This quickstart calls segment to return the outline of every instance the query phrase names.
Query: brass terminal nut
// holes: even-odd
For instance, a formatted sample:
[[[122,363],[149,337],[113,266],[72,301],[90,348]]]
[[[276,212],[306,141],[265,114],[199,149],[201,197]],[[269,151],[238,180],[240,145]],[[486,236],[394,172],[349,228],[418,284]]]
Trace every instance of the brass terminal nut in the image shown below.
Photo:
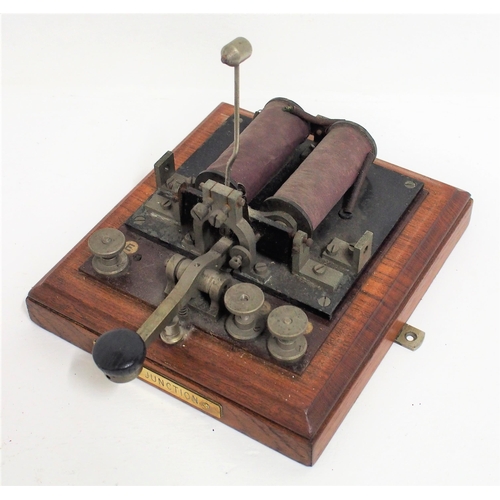
[[[287,305],[275,308],[269,315],[267,321],[268,330],[271,335],[268,340],[267,346],[270,353],[276,360],[286,362],[294,362],[303,357],[307,349],[307,341],[304,335],[307,329],[308,323],[308,318],[305,312],[298,307]]]
[[[264,328],[262,322],[258,321],[260,311],[263,307],[265,302],[264,294],[258,286],[248,283],[242,283],[231,286],[226,292],[224,296],[224,303],[227,309],[231,314],[227,319],[225,324],[226,330],[230,336],[238,340],[252,340],[258,337]]]
[[[116,228],[104,228],[98,230],[91,235],[88,241],[88,246],[93,255],[92,264],[95,271],[100,274],[111,277],[121,276],[125,273],[129,265],[129,259],[127,255],[124,251],[126,240],[124,234]]]

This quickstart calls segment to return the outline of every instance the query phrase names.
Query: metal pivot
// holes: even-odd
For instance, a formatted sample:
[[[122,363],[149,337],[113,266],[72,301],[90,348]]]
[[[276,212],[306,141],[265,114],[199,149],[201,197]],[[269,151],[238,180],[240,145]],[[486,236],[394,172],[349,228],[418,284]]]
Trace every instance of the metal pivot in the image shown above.
[[[197,288],[199,292],[203,292],[208,298],[210,302],[210,306],[207,312],[216,319],[218,317],[223,295],[232,282],[229,272],[221,272],[211,268],[207,268],[201,274],[198,280]],[[166,267],[167,285],[164,292],[168,294],[173,290],[176,284],[181,278],[183,274],[193,261],[179,254],[175,254],[164,263]],[[183,322],[174,319],[173,331],[177,331],[177,325]],[[182,317],[181,312],[178,313]]]
[[[234,67],[234,132],[233,153],[227,162],[225,173],[225,185],[230,186],[230,176],[231,168],[235,160],[239,150],[240,123],[239,102],[239,65],[251,56],[252,52],[252,47],[249,41],[242,37],[238,37],[223,47],[221,51],[221,61],[226,65]]]
[[[218,183],[211,179],[199,185],[202,191],[203,201],[195,205],[191,211],[193,222],[193,232],[196,249],[201,253],[206,252],[213,237],[212,231],[208,230],[209,226],[219,229],[224,226],[232,231],[240,246],[247,250],[241,263],[243,267],[252,266],[256,260],[256,243],[254,231],[244,215],[245,201],[241,192],[232,188]]]
[[[166,326],[171,325],[179,309],[187,305],[189,301],[198,290],[198,284],[205,270],[210,269],[218,270],[226,261],[229,250],[233,244],[232,240],[223,236],[208,252],[193,260],[185,269],[176,285],[168,295],[137,331],[138,335],[142,337],[146,345],[148,345],[159,336]]]

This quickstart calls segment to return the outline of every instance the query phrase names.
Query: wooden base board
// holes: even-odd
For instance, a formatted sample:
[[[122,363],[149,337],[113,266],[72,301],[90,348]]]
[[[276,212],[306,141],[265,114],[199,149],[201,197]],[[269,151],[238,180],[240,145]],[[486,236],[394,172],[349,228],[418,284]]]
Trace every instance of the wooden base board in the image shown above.
[[[304,373],[297,375],[245,353],[225,342],[200,331],[193,331],[182,345],[166,346],[159,340],[150,346],[142,378],[264,444],[305,465],[313,465],[319,457],[468,225],[473,203],[468,193],[377,159],[377,164],[424,182],[428,194],[413,212],[406,224],[377,255],[342,307],[342,315]],[[89,278],[77,269],[91,256],[86,241],[92,232],[101,227],[119,227],[156,190],[153,171],[30,291],[27,300],[28,313],[35,323],[89,352],[99,335],[114,328],[123,327],[136,330],[152,312],[152,307]],[[176,162],[180,166],[233,112],[232,106],[222,103],[174,150]]]

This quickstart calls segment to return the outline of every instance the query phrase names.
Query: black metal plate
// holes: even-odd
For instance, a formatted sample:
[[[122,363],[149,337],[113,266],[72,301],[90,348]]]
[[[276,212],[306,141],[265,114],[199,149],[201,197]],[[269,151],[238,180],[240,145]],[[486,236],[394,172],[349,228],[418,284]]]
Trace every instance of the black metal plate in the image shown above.
[[[331,262],[321,258],[321,253],[335,236],[350,243],[355,243],[367,230],[373,232],[372,256],[376,253],[381,245],[423,188],[423,183],[373,164],[369,170],[362,193],[350,219],[343,219],[338,215],[342,200],[329,214],[313,234],[313,245],[310,251],[310,258],[332,266]],[[271,272],[262,277],[252,272],[235,272],[234,276],[240,280],[255,283],[265,291],[289,302],[330,318],[357,278],[357,274],[342,267],[337,267],[344,275],[341,283],[333,293],[326,293],[324,288],[315,282],[304,277],[291,274],[289,267],[260,254],[258,261],[266,262]],[[189,228],[183,228],[174,224],[165,224],[164,220],[155,212],[143,205],[127,221],[128,226],[190,258],[196,258],[197,254],[192,245],[187,244],[184,237]],[[233,119],[229,118],[184,164],[179,167],[178,172],[186,176],[195,176],[209,166],[232,142]],[[245,119],[242,125],[246,126],[250,119]]]
[[[331,261],[322,258],[321,254],[330,242],[335,237],[354,244],[367,231],[372,231],[373,237],[372,256],[376,254],[384,241],[411,205],[423,187],[423,183],[376,165],[371,165],[364,189],[351,219],[343,219],[338,215],[342,205],[342,201],[333,209],[316,230],[313,235],[313,245],[310,250],[310,259],[332,265]],[[343,281],[333,293],[325,293],[325,289],[303,277],[292,275],[289,268],[260,255],[259,260],[266,262],[270,271],[269,275],[263,278],[254,273],[235,272],[235,276],[244,281],[254,282],[265,290],[298,306],[304,306],[308,309],[331,318],[335,310],[358,277],[356,273],[338,267],[344,274]],[[325,303],[324,297],[331,301],[324,306],[319,303]]]
[[[260,254],[257,259],[267,263],[270,272],[264,277],[254,273],[232,272],[237,280],[252,282],[261,286],[273,308],[290,302],[307,310],[312,329],[307,337],[308,347],[306,354],[299,362],[289,365],[277,362],[270,356],[266,346],[266,334],[251,342],[243,342],[232,339],[226,332],[224,326],[225,314],[219,321],[202,312],[205,304],[198,298],[197,308],[191,308],[191,319],[194,325],[203,330],[267,361],[299,374],[304,371],[338,319],[342,304],[361,276],[343,269],[344,280],[334,293],[326,294],[323,288],[304,277],[293,275],[287,266]],[[329,214],[314,233],[310,256],[314,260],[327,262],[322,259],[321,253],[334,236],[354,244],[368,230],[373,232],[373,261],[388,239],[404,227],[404,217],[425,195],[422,183],[376,165],[372,164],[361,196],[350,220],[342,219],[338,214],[341,207],[341,202]],[[164,290],[166,283],[164,262],[175,253],[181,253],[193,259],[197,256],[192,247],[183,239],[187,229],[174,224],[165,224],[163,219],[143,205],[129,219],[121,228],[128,241],[135,241],[139,247],[136,253],[130,255],[131,263],[129,271],[123,276],[112,279],[96,274],[89,260],[79,269],[95,279],[155,307],[165,298]],[[191,177],[206,169],[233,141],[233,122],[231,117],[178,169],[179,173]],[[320,305],[319,300],[327,295],[329,304]],[[243,128],[251,121],[245,118]]]

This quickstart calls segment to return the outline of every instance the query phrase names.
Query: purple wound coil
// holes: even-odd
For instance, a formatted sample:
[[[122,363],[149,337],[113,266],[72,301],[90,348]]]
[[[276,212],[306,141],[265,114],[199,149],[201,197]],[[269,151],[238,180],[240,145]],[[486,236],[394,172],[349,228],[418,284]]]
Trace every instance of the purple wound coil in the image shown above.
[[[376,147],[374,141],[364,128],[354,123],[346,121],[338,121],[329,127],[327,134],[324,138],[298,168],[273,196],[265,201],[262,210],[269,211],[280,211],[290,214],[296,221],[299,229],[311,234],[343,196],[356,180],[369,153],[373,159],[376,154]]]
[[[308,137],[310,130],[309,124],[299,117],[287,112],[282,109],[289,105],[298,106],[285,98],[277,98],[270,101],[241,134],[239,152],[232,166],[231,175],[231,184],[236,187],[241,185],[245,191],[246,199],[250,203],[261,190],[283,167],[295,148]],[[196,186],[210,179],[223,183],[227,163],[233,152],[233,144],[221,154],[221,155],[208,169],[200,173],[196,180]]]

